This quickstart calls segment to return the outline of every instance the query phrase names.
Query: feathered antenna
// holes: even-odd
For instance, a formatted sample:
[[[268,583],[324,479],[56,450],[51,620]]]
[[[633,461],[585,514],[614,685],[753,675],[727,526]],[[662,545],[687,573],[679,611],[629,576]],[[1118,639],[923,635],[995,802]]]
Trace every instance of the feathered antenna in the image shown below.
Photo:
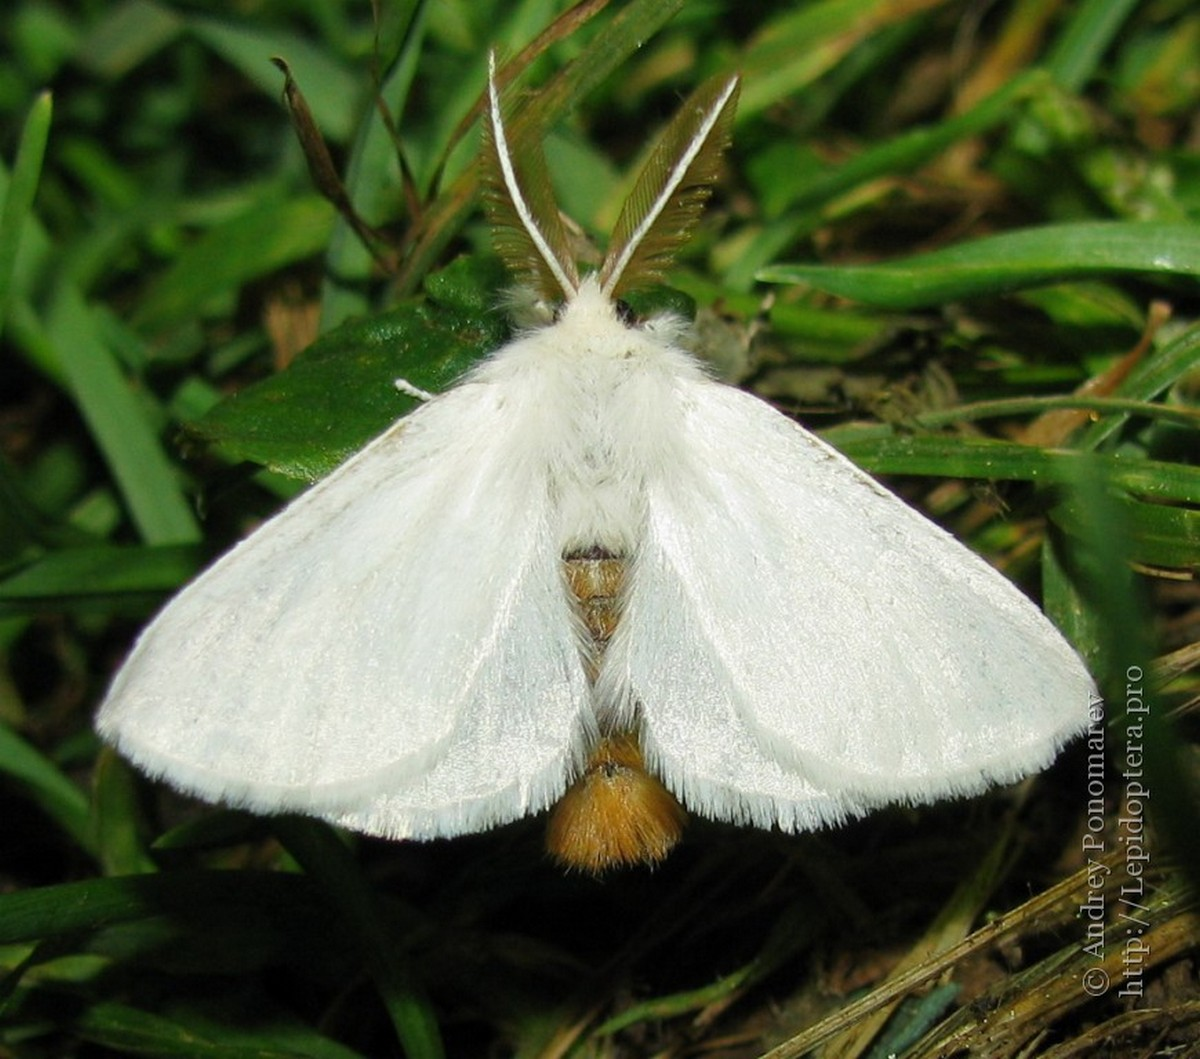
[[[640,174],[620,214],[600,274],[601,288],[612,299],[622,291],[660,280],[678,248],[687,240],[706,203],[718,173],[719,158],[729,142],[739,85],[737,76],[712,78],[694,92],[667,127]]]
[[[541,146],[528,138],[519,144],[521,158],[519,166],[505,131],[496,76],[495,52],[489,55],[489,100],[483,160],[483,187],[496,250],[514,275],[533,284],[541,295],[552,300],[564,295],[569,299],[579,288],[579,276],[555,199]]]

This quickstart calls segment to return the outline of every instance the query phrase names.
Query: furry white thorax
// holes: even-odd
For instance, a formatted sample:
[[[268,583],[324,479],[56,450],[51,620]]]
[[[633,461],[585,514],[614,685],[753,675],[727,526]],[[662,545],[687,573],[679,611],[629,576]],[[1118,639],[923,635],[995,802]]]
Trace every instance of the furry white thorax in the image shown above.
[[[556,520],[555,534],[564,555],[599,548],[616,555],[628,555],[635,547],[644,518],[645,481],[665,471],[677,454],[679,430],[673,412],[681,384],[707,379],[707,373],[682,346],[689,325],[669,314],[634,323],[626,322],[592,275],[584,278],[577,293],[564,303],[553,323],[527,332],[500,350],[471,377],[474,383],[499,385],[519,400],[529,422],[536,425],[524,440],[524,458],[544,466],[547,517]]]

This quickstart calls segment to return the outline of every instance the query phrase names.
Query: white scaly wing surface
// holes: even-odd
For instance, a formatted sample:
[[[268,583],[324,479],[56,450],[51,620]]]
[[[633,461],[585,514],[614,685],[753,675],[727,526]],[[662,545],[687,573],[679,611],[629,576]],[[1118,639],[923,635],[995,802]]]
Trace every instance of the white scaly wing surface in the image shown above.
[[[565,786],[570,759],[590,721],[588,694],[547,511],[545,471],[522,440],[531,404],[513,387],[476,377],[400,422],[229,553],[172,601],[143,634],[100,710],[97,729],[137,765],[188,792],[264,811],[300,810],[394,837],[444,835],[479,829],[535,811],[554,799]]]
[[[1014,779],[1047,765],[1063,742],[1085,726],[1092,681],[1075,653],[1043,614],[997,571],[809,433],[753,396],[711,381],[680,377],[673,402],[661,412],[664,433],[679,436],[668,467],[647,482],[647,524],[635,561],[628,603],[602,679],[641,707],[648,756],[670,788],[701,814],[795,830],[819,826],[888,801],[922,802]]]

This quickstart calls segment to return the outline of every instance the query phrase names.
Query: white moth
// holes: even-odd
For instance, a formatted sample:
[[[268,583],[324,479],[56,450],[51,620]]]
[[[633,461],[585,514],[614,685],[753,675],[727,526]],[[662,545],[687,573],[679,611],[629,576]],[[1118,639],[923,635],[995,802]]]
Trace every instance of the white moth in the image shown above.
[[[1085,723],[1092,683],[1081,661],[1043,614],[1001,575],[817,438],[757,398],[716,381],[683,349],[686,325],[672,316],[630,322],[618,295],[659,275],[698,217],[730,131],[737,80],[711,81],[686,102],[637,181],[599,273],[579,276],[537,151],[508,144],[493,73],[489,95],[493,209],[505,258],[561,307],[543,326],[521,333],[450,390],[406,417],[221,559],[158,614],[117,676],[97,718],[98,732],[144,770],[198,796],[264,812],[300,811],[376,836],[425,839],[486,829],[560,803],[550,827],[551,850],[564,861],[593,870],[666,855],[688,809],[705,816],[794,832],[840,822],[888,802],[916,803],[973,792],[1040,770]]]

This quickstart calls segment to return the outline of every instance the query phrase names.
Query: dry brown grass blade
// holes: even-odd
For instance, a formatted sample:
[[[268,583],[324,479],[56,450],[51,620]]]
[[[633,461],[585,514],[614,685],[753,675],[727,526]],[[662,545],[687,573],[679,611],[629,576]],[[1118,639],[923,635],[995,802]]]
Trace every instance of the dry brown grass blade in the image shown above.
[[[1027,67],[1042,48],[1061,5],[1061,0],[1020,0],[1011,10],[1000,32],[982,53],[972,57],[970,68],[955,100],[955,111],[961,113],[1005,85],[1021,70]]]
[[[285,75],[283,97],[314,186],[335,208],[356,234],[384,272],[390,274],[395,271],[396,263],[392,256],[383,251],[379,234],[363,219],[354,206],[334,164],[323,136],[318,128],[305,98],[294,78],[287,62],[279,57],[273,57],[271,61]]]
[[[1171,308],[1166,302],[1157,301],[1151,303],[1142,335],[1132,349],[1103,372],[1088,379],[1073,392],[1079,397],[1099,397],[1111,396],[1151,349],[1156,334],[1170,318]],[[1026,444],[1042,447],[1053,447],[1061,444],[1078,428],[1090,421],[1090,412],[1082,409],[1059,409],[1042,414],[1022,431],[1019,440]]]
[[[998,983],[996,987],[940,1025],[908,1053],[910,1059],[935,1059],[942,1056],[964,1054],[979,1059],[1009,1059],[1024,1054],[1027,1047],[1066,1013],[1094,1002],[1097,996],[1083,988],[1084,974],[1101,969],[1109,984],[1108,991],[1120,989],[1122,983],[1132,980],[1140,983],[1129,997],[1139,996],[1141,977],[1154,967],[1168,963],[1200,945],[1200,918],[1190,906],[1182,908],[1172,896],[1151,902],[1146,911],[1139,914],[1149,926],[1137,936],[1137,960],[1130,962],[1129,925],[1118,918],[1105,932],[1105,959],[1098,963],[1076,941],[1041,962]]]
[[[951,948],[887,982],[859,1000],[848,1005],[765,1054],[763,1059],[797,1059],[900,998],[933,981],[966,957],[1021,932],[1043,927],[1054,921],[1063,922],[1073,919],[1078,895],[1088,891],[1089,875],[1085,868],[990,923]],[[1121,862],[1114,855],[1103,862],[1115,869]],[[1111,885],[1115,887],[1114,870],[1107,877]]]
[[[1186,1025],[1193,1026],[1190,1032],[1194,1035],[1200,1034],[1200,1001],[1194,1001],[1169,1009],[1152,1008],[1126,1012],[1099,1024],[1069,1041],[1050,1048],[1041,1054],[1039,1059],[1073,1059],[1094,1056],[1107,1047],[1109,1054],[1113,1054],[1113,1047],[1123,1039],[1136,1034],[1143,1035],[1152,1030],[1159,1035]],[[1166,1054],[1152,1047],[1144,1050],[1143,1054]],[[1185,1053],[1194,1056],[1195,1052]]]
[[[889,981],[897,979],[961,942],[982,910],[1000,878],[1004,861],[1010,854],[1014,833],[1012,817],[976,871],[961,883],[940,913],[888,977]],[[898,997],[827,1043],[821,1059],[856,1059],[868,1049],[902,999]]]

